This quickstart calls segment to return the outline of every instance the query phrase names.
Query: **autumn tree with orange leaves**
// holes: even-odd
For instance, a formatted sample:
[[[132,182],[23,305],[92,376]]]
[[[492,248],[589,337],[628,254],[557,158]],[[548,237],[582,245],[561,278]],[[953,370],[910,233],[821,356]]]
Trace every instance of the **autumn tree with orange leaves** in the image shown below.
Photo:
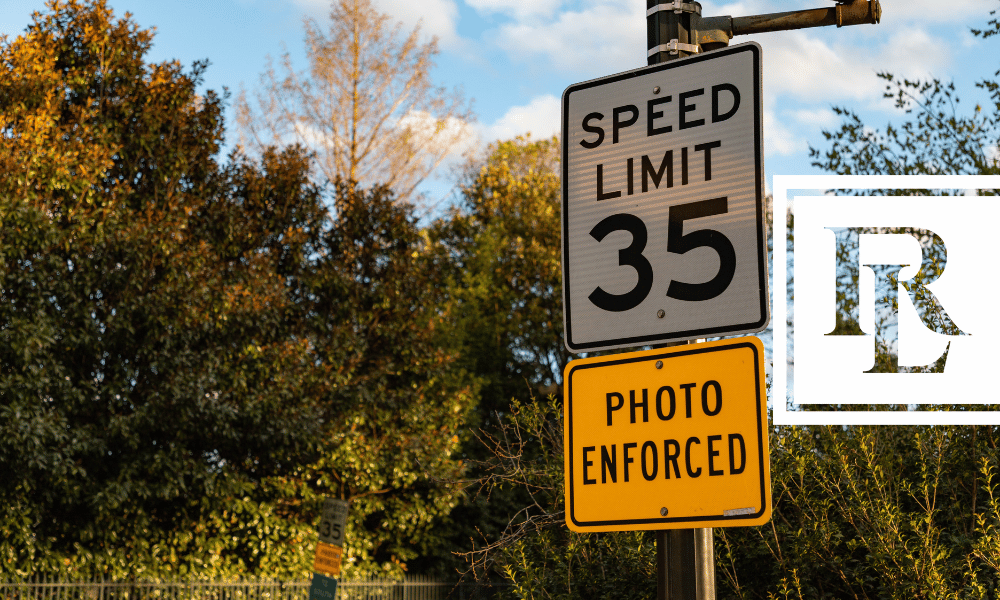
[[[436,550],[430,524],[447,516],[457,493],[441,483],[462,469],[452,450],[474,390],[470,379],[444,373],[454,358],[436,344],[434,304],[414,217],[385,190],[344,187],[332,191],[343,210],[331,218],[324,190],[310,182],[310,157],[299,147],[263,148],[255,160],[236,153],[222,158],[224,97],[198,90],[206,64],[146,63],[153,35],[126,15],[117,19],[104,1],[53,0],[20,37],[0,41],[0,537],[0,579],[45,574],[114,578],[263,574],[296,578],[310,572],[315,524],[323,493],[352,500],[347,567],[359,572],[403,570],[407,562]]]

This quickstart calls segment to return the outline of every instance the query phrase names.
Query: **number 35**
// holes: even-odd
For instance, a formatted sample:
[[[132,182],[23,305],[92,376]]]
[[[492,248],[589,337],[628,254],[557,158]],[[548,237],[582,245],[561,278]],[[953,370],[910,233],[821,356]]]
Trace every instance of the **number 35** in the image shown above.
[[[320,536],[339,540],[342,534],[341,529],[341,525],[325,519],[321,521],[320,532]]]
[[[683,235],[683,221],[728,213],[726,196],[674,206],[669,210],[667,252],[682,254],[699,247],[711,247],[720,257],[719,270],[711,280],[701,283],[693,283],[671,280],[666,293],[668,297],[685,301],[699,301],[712,299],[722,294],[732,282],[735,273],[736,259],[734,247],[726,236],[716,230],[702,229]],[[619,250],[619,265],[633,267],[638,275],[638,281],[633,289],[623,294],[611,294],[598,286],[588,297],[597,307],[610,312],[621,312],[633,309],[645,300],[652,288],[653,282],[653,269],[647,258],[642,254],[647,242],[647,230],[643,221],[632,214],[620,213],[609,216],[601,221],[590,231],[590,235],[600,243],[610,232],[624,230],[632,234],[632,243],[626,248]]]

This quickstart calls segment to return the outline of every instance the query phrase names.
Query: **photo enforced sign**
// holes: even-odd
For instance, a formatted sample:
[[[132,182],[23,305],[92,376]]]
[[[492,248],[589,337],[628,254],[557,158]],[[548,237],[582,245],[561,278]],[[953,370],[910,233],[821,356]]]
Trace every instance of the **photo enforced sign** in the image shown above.
[[[727,340],[575,360],[564,371],[564,428],[566,523],[574,531],[617,531],[760,525],[771,517],[770,471],[763,345],[758,338],[750,336]]]

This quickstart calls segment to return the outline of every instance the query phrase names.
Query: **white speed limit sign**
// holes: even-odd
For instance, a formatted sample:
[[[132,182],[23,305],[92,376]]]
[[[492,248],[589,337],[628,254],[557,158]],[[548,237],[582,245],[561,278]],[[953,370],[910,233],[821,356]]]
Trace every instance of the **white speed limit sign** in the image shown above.
[[[565,340],[569,351],[580,352],[762,331],[769,322],[763,167],[761,85],[761,49],[756,43],[748,43],[569,86],[563,95],[562,122],[563,277]]]

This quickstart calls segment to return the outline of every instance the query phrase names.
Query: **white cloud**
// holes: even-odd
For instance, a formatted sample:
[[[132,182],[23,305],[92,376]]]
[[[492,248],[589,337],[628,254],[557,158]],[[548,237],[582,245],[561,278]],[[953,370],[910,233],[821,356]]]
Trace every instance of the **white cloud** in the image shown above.
[[[992,163],[994,167],[1000,166],[1000,146],[989,146],[984,149],[984,153],[988,164]]]
[[[281,137],[282,145],[293,144],[300,141],[307,146],[314,148],[322,148],[329,152],[335,151],[337,147],[344,145],[342,139],[332,136],[313,125],[298,119],[293,125],[294,132],[285,132]]]
[[[882,22],[892,22],[896,20],[925,21],[930,18],[938,22],[950,21],[955,22],[967,20],[970,14],[982,13],[985,17],[989,9],[995,8],[984,0],[950,0],[944,5],[938,0],[882,0]]]
[[[461,119],[449,117],[441,125],[434,116],[424,111],[414,111],[408,113],[399,120],[399,127],[409,128],[422,145],[435,154],[447,149],[447,154],[460,154],[466,150],[475,137],[474,127],[469,123]]]
[[[531,1],[521,0],[465,0],[465,3],[481,14],[498,13],[512,15],[518,18],[525,18],[540,15],[550,15],[561,6],[561,0],[535,0]]]
[[[455,0],[420,0],[416,3],[412,0],[373,0],[374,4],[381,10],[403,25],[404,29],[411,30],[419,24],[423,33],[432,36],[436,36],[443,47],[457,46],[461,41],[456,29],[459,16]]]
[[[927,77],[934,73],[943,72],[953,56],[945,41],[933,37],[924,30],[911,28],[895,32],[883,43],[873,47],[862,47],[850,44],[854,40],[840,38],[834,44],[807,31],[792,31],[762,39],[763,36],[754,36],[764,48],[764,79],[766,96],[788,95],[797,99],[818,102],[835,103],[845,100],[875,100],[880,98],[885,83],[876,77],[876,73],[884,71],[907,77]],[[936,52],[928,52],[927,48],[936,48]]]
[[[886,69],[902,75],[915,76],[925,76],[931,73],[944,71],[953,61],[952,41],[930,35],[926,30],[916,27],[899,29],[892,34],[884,49],[884,55],[880,57],[870,57],[873,64],[887,64]]]
[[[502,25],[495,32],[495,43],[509,54],[528,63],[540,60],[546,63],[543,68],[551,67],[582,74],[586,77],[596,77],[645,65],[646,32],[644,8],[642,2],[602,2],[584,10],[563,12],[549,22],[525,21]]]
[[[415,146],[425,151],[428,158],[441,154],[442,164],[447,165],[460,161],[462,156],[477,147],[479,140],[479,133],[474,125],[459,118],[449,117],[442,124],[429,112],[413,110],[400,118],[396,124],[396,128],[409,128],[412,135]],[[282,144],[301,142],[310,147],[332,152],[343,149],[344,141],[313,125],[303,121],[297,121],[294,125],[294,131],[285,133],[278,141]]]
[[[801,109],[790,111],[787,114],[795,121],[805,126],[828,128],[834,127],[840,122],[839,118],[832,110],[820,108],[818,109]]]
[[[533,98],[527,105],[511,107],[504,115],[493,124],[481,129],[481,136],[484,142],[510,139],[516,136],[531,133],[534,139],[543,139],[548,138],[560,131],[561,103],[560,99],[552,95],[544,95]]]
[[[857,77],[858,70],[848,68],[844,58],[824,41],[800,31],[794,31],[759,42],[765,50],[763,54],[765,94],[791,94],[800,98],[814,100],[847,95],[852,97],[865,96],[871,85]]]
[[[769,102],[764,111],[764,134],[765,156],[792,156],[804,154],[808,147],[808,140],[816,137],[821,129],[836,129],[841,120],[832,110],[825,108],[801,108],[789,110],[776,110],[772,107],[777,103]]]
[[[954,0],[945,9],[931,0],[883,0],[883,19],[878,26],[865,25],[841,29],[831,27],[737,37],[732,43],[755,39],[765,47],[767,70],[781,73],[769,76],[787,81],[785,88],[805,98],[841,89],[840,97],[858,99],[881,89],[875,78],[858,77],[858,73],[892,70],[923,75],[951,62],[950,36],[959,36],[958,44],[970,42],[966,29],[952,31],[954,23],[968,21],[970,14],[981,13],[986,18],[986,0]],[[511,56],[525,61],[542,60],[553,67],[598,76],[642,66],[645,61],[645,24],[644,3],[633,0],[578,0],[571,2],[556,0],[464,0],[481,13],[503,13],[513,19],[491,31],[494,42]],[[736,2],[703,2],[703,16],[747,16],[814,8],[832,7],[830,0],[744,0]],[[931,37],[925,28],[949,22],[948,31]],[[558,11],[562,5],[573,5],[572,9]]]
[[[763,48],[765,115],[765,148],[768,155],[798,156],[808,148],[807,139],[822,129],[836,128],[840,120],[828,107],[848,103],[866,109],[887,110],[891,104],[882,98],[885,82],[875,75],[887,71],[899,77],[924,78],[949,72],[963,40],[955,23],[969,20],[969,13],[982,11],[985,0],[958,0],[955,9],[949,4],[945,27],[940,27],[942,20],[928,21],[928,16],[942,11],[927,0],[883,0],[883,23],[844,28],[828,27],[738,37],[731,42],[757,41]],[[510,18],[483,36],[516,62],[542,73],[555,70],[581,80],[644,66],[646,41],[644,3],[633,0],[540,0],[534,5],[511,0],[464,0],[482,13],[500,13]],[[493,125],[481,130],[487,140],[508,138],[528,130],[540,138],[558,129],[559,101],[553,95],[535,98],[528,106],[515,107]],[[703,16],[744,16],[834,6],[829,0],[723,0],[703,2]],[[521,123],[543,114],[551,109],[547,130]]]
[[[781,6],[774,2],[768,3],[760,1],[749,0],[745,2],[726,2],[722,3],[714,2],[702,2],[702,14],[704,17],[723,16],[730,16],[737,17],[771,13],[806,8],[805,6],[785,7]]]
[[[475,131],[475,135],[467,135],[462,141],[442,163],[437,170],[434,178],[425,181],[421,188],[427,193],[429,205],[439,208],[455,200],[456,191],[454,185],[457,175],[467,167],[469,159],[480,160],[484,157],[487,145],[492,142],[508,140],[520,135],[530,134],[533,140],[546,139],[559,132],[561,112],[561,100],[554,95],[544,95],[533,98],[528,104],[512,107],[500,118],[491,125],[475,125],[463,124],[466,132]]]
[[[972,34],[972,32],[968,30],[963,30],[959,38],[961,44],[963,48],[970,48],[976,45],[980,42],[980,38]]]
[[[950,64],[953,53],[947,39],[930,35],[925,28],[925,14],[918,24],[906,23],[900,18],[874,26],[798,30],[736,37],[732,43],[755,40],[764,48],[765,77],[768,93],[790,94],[800,99],[836,101],[843,99],[855,100],[881,97],[882,84],[874,75],[884,70],[907,76],[922,76],[941,71]],[[523,3],[516,0],[465,0],[481,10],[502,11],[513,15],[513,19],[488,32],[486,37],[511,57],[526,64],[542,63],[538,69],[554,68],[589,78],[640,67],[645,64],[646,21],[642,2],[619,0],[584,0],[571,10],[564,10],[543,18],[557,4],[557,0],[541,0],[536,3]],[[765,2],[761,0],[747,0],[735,3],[703,4],[704,16],[727,15],[740,16],[801,9],[801,1]]]
[[[788,156],[803,152],[808,147],[805,139],[788,128],[776,115],[775,111],[770,109],[764,109],[763,124],[765,156],[780,155]]]

